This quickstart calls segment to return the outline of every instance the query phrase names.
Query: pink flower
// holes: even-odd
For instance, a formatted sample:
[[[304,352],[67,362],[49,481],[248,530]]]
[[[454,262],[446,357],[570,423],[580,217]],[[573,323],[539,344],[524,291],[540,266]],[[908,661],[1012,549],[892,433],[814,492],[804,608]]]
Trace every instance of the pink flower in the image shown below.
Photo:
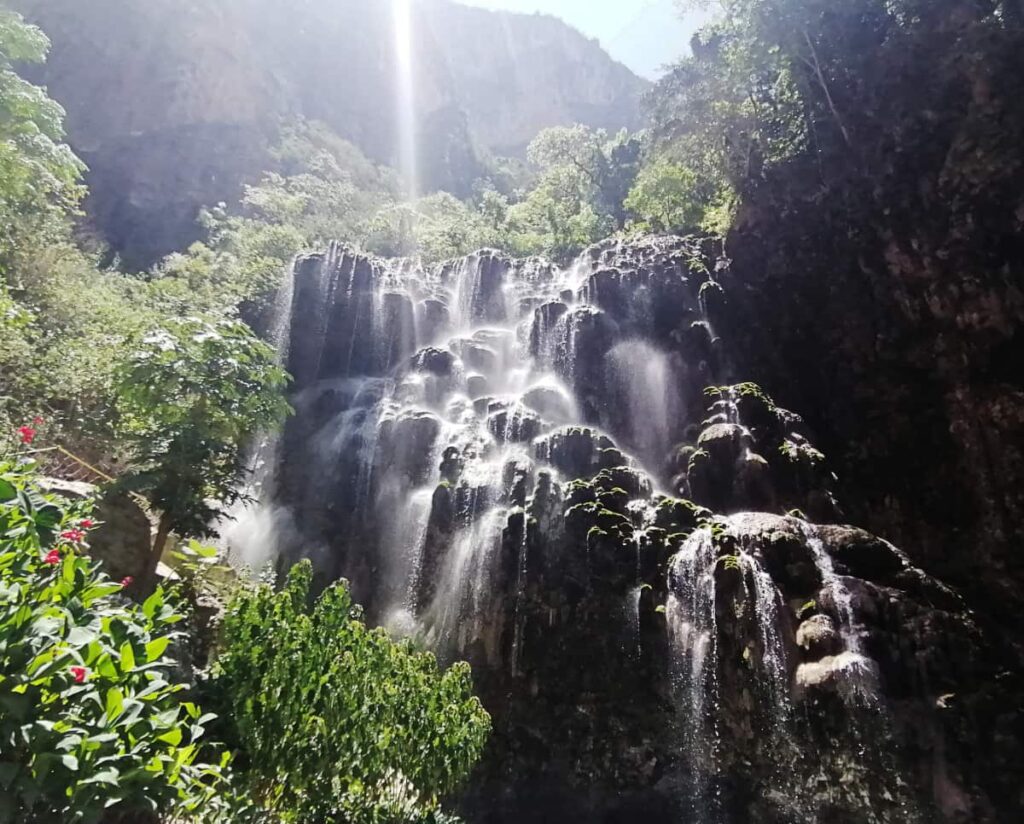
[[[44,563],[51,566],[59,564],[61,562],[61,558],[59,550],[53,549],[45,556]]]
[[[126,576],[120,583],[123,588],[127,588],[132,584],[134,580],[132,576]]]
[[[77,666],[74,666],[69,669],[73,676],[75,683],[80,684],[84,682],[88,671],[85,667]]]
[[[71,542],[78,543],[84,540],[86,534],[80,529],[76,528],[72,528],[61,533],[61,538]]]
[[[44,422],[44,418],[40,416],[35,416],[33,419],[32,423],[37,426],[43,423]]]
[[[21,438],[22,443],[26,445],[31,445],[36,436],[36,429],[29,425],[25,425],[18,428],[18,432]]]
[[[86,518],[81,521],[79,525],[82,529],[88,529],[92,528],[95,524],[91,519]]]

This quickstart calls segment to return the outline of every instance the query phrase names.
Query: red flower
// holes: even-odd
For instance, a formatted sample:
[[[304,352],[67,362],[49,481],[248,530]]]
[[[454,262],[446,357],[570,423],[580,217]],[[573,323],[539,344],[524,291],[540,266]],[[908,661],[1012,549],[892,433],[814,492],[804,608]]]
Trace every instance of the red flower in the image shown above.
[[[44,563],[51,566],[59,564],[61,560],[60,552],[56,549],[52,549],[46,556],[44,560]]]
[[[127,588],[132,584],[134,580],[132,576],[126,576],[120,583],[123,588]]]
[[[71,542],[77,543],[83,541],[85,537],[85,533],[81,529],[73,528],[60,533],[62,538]]]
[[[37,426],[43,423],[44,422],[44,418],[40,416],[35,416],[33,419],[32,423]]]
[[[82,529],[88,529],[94,527],[94,522],[90,519],[86,518],[81,521],[79,525]]]
[[[29,425],[25,425],[18,428],[18,432],[20,435],[22,443],[28,445],[32,444],[33,441],[36,436],[36,429]]]
[[[85,667],[77,666],[72,666],[70,671],[74,678],[75,683],[80,684],[84,682],[88,671]]]

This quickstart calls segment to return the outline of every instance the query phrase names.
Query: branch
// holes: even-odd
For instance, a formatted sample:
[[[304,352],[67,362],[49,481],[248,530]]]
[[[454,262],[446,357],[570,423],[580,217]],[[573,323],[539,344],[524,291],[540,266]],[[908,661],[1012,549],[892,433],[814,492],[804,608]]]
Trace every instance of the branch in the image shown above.
[[[852,148],[852,144],[847,130],[840,114],[831,95],[829,88],[821,69],[817,53],[805,27],[802,32],[809,48],[813,59],[813,65],[809,63],[807,64],[812,67],[823,90],[830,109],[834,117],[848,147]]]

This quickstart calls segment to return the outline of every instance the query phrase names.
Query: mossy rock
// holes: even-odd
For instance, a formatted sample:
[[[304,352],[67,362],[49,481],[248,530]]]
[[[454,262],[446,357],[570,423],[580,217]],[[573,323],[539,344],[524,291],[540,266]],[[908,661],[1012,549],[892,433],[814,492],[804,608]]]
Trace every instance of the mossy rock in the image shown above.
[[[687,499],[665,497],[657,502],[654,520],[656,527],[673,532],[679,531],[680,527],[688,532],[697,527],[701,521],[712,516],[711,511]]]
[[[619,489],[624,491],[630,499],[648,498],[652,494],[653,486],[649,477],[641,471],[622,464],[602,469],[593,480],[598,487],[605,490]]]

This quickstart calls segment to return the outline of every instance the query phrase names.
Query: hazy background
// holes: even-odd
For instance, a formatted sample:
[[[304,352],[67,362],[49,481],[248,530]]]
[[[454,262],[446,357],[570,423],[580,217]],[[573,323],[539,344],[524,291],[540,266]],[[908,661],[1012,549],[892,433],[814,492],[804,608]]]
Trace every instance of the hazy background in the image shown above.
[[[597,38],[614,57],[642,76],[653,79],[659,75],[661,67],[688,52],[690,37],[710,16],[709,12],[689,11],[681,18],[675,0],[459,0],[466,4],[528,13],[542,12],[558,16],[591,37]]]

